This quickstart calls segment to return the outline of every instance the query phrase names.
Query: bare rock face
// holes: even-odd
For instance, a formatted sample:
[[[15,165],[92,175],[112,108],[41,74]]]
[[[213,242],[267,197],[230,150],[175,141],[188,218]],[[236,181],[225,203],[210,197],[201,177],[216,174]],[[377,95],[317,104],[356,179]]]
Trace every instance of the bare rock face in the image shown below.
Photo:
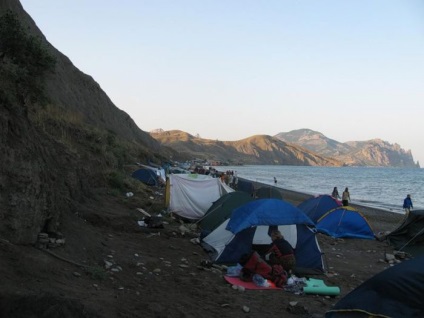
[[[355,142],[346,142],[351,148],[351,151],[348,153],[339,157],[352,161],[352,165],[376,166],[389,167],[419,167],[419,165],[414,162],[412,154],[410,150],[406,151],[397,144],[390,144],[389,142],[378,139],[367,140],[369,141]]]

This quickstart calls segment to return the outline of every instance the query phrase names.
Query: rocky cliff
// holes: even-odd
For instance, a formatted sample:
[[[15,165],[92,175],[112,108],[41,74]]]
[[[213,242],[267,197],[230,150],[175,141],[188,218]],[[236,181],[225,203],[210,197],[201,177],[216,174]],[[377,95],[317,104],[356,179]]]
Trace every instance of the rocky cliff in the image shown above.
[[[411,151],[402,149],[400,145],[387,142],[380,139],[373,139],[366,141],[352,141],[344,143],[328,138],[321,133],[308,129],[300,129],[288,132],[282,132],[276,135],[275,138],[303,147],[318,154],[338,160],[349,166],[369,166],[392,167],[419,167],[419,163],[415,163]]]

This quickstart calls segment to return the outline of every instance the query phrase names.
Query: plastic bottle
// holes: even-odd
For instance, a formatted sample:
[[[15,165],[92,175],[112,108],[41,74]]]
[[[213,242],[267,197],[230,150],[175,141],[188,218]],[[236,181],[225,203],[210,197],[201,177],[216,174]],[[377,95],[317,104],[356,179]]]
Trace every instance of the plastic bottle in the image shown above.
[[[252,280],[255,284],[256,286],[263,287],[269,287],[270,285],[268,281],[265,278],[258,274],[254,274],[252,278]]]
[[[235,265],[237,266],[231,266],[227,268],[227,276],[230,276],[235,277],[239,276],[242,268],[243,267],[239,264]]]

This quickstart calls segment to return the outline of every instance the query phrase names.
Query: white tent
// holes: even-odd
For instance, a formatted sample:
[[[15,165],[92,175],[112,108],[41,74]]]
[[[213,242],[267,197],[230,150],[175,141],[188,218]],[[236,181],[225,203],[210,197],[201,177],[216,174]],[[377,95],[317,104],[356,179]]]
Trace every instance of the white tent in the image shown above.
[[[207,175],[195,174],[171,174],[168,179],[169,185],[169,202],[168,211],[176,214],[187,219],[196,220],[201,218],[215,201],[219,199],[223,195],[234,191],[234,190],[221,181],[219,178],[214,178]]]

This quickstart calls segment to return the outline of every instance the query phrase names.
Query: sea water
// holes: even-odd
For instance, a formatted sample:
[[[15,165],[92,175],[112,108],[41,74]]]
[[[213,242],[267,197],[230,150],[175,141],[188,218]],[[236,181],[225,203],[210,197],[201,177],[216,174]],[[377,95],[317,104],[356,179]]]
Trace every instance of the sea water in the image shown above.
[[[338,188],[340,197],[347,186],[348,186],[352,203],[381,209],[404,214],[402,207],[403,201],[407,194],[411,194],[414,209],[424,209],[424,169],[412,168],[351,167],[331,167],[264,165],[247,165],[243,166],[224,166],[214,167],[221,171],[234,170],[238,177],[286,189],[313,195],[331,194],[334,187]],[[274,176],[277,180],[277,184],[274,184]]]

